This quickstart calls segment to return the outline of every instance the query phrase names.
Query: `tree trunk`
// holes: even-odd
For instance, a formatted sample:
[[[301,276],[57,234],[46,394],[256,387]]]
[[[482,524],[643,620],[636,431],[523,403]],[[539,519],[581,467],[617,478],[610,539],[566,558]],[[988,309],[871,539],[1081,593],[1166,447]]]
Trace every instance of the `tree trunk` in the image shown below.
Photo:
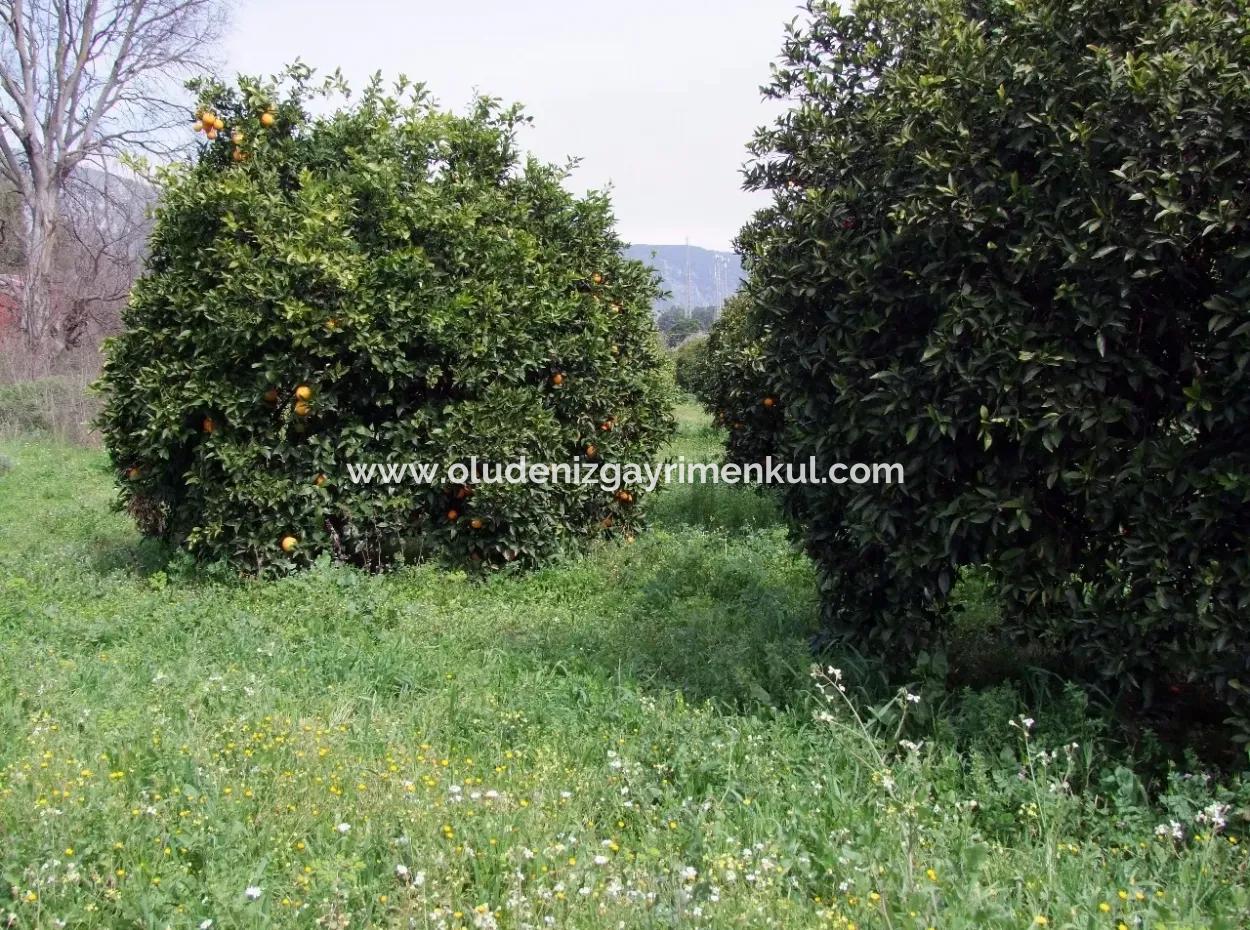
[[[45,192],[35,198],[31,211],[29,233],[26,244],[25,264],[20,323],[34,371],[43,371],[47,369],[55,352],[55,322],[53,318],[52,275],[57,227],[57,199],[54,193]]]

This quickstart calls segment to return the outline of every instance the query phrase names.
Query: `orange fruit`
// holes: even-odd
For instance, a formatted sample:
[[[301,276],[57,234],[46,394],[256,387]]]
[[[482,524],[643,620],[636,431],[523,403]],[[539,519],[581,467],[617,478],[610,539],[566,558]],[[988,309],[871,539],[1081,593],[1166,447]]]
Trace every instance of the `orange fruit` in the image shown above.
[[[197,120],[193,124],[192,128],[194,132],[198,133],[204,130],[204,125],[203,120]]]
[[[603,282],[603,275],[597,272],[592,275],[591,279],[593,284],[597,285],[601,285]]]
[[[615,495],[616,499],[622,503],[627,503],[632,501],[632,495],[627,490],[620,490]]]
[[[451,522],[455,521],[459,515],[458,511],[453,508],[448,510],[446,516],[448,521]]]
[[[597,447],[593,444],[588,444],[585,448],[585,452],[588,457],[592,458],[596,455],[597,451]]]
[[[610,419],[603,422],[600,427],[602,431],[607,432],[612,430],[614,426],[614,421]]]
[[[320,487],[324,486],[327,479],[324,473],[319,473],[314,479],[315,486]]]
[[[267,128],[272,127],[275,122],[275,117],[271,112],[265,111],[260,118],[261,125]]]
[[[216,428],[216,425],[211,417],[205,417],[201,424],[202,431],[209,434],[213,433]]]
[[[231,141],[236,145],[241,144],[244,140],[244,135],[241,131],[235,130],[231,135]]]
[[[763,398],[762,403],[764,407],[769,408],[773,407],[775,403],[775,399],[771,396],[767,396]]]
[[[562,373],[555,373],[551,378],[552,383],[557,386],[561,385],[564,381],[564,377]]]
[[[279,395],[277,389],[271,388],[262,395],[264,402],[270,405],[276,405],[279,400]]]
[[[285,553],[291,553],[298,545],[298,539],[290,534],[281,538],[280,546]]]
[[[483,526],[483,521],[479,518],[473,518],[470,522],[471,528],[475,530],[480,530]]]
[[[295,389],[295,395],[298,400],[307,401],[311,400],[313,396],[313,391],[308,385],[302,384]]]
[[[304,417],[308,415],[311,411],[311,406],[306,402],[301,400],[295,403],[293,409],[297,416]]]
[[[211,141],[217,139],[218,135],[218,131],[214,128],[209,128],[206,133],[206,137]]]
[[[244,161],[246,156],[239,148],[235,148],[232,153],[232,158],[235,163],[240,163]]]

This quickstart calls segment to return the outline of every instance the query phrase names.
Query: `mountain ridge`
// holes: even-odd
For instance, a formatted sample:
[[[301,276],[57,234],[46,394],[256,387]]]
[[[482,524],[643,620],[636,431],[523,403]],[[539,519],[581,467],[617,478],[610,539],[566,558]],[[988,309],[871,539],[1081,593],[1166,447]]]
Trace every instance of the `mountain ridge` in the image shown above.
[[[652,267],[659,273],[668,296],[658,299],[654,305],[657,312],[672,306],[691,308],[705,306],[720,307],[738,288],[744,276],[740,259],[736,252],[712,250],[692,245],[645,244],[630,244],[625,250],[626,257],[638,260]]]

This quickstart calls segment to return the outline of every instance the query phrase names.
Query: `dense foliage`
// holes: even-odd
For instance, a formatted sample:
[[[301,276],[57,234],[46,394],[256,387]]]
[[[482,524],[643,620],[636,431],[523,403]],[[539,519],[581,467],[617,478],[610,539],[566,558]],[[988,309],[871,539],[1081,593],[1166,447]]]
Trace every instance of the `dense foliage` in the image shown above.
[[[759,462],[773,454],[777,446],[777,434],[785,422],[773,377],[766,367],[764,333],[759,316],[752,313],[748,299],[738,294],[726,303],[708,338],[703,376],[693,391],[713,417],[714,423],[727,429],[726,460],[740,464]]]
[[[672,352],[676,384],[680,390],[697,395],[699,394],[707,374],[708,353],[707,348],[707,337],[703,335],[695,335],[682,341]]]
[[[1208,701],[1250,716],[1250,217],[1250,83],[1250,7],[1242,0],[1158,3],[1144,0],[923,0],[870,0],[843,15],[836,4],[809,3],[809,22],[792,27],[770,92],[793,101],[787,115],[757,136],[749,183],[775,197],[742,234],[765,359],[787,415],[787,457],[905,463],[906,487],[806,487],[789,496],[820,569],[827,620],[886,656],[903,659],[940,638],[948,621],[942,603],[961,565],[987,563],[1005,600],[1003,618],[1011,633],[1055,652],[1070,668],[1148,699]]]
[[[125,315],[126,332],[112,344],[103,384],[109,397],[102,425],[126,503],[146,532],[179,541],[197,555],[254,570],[305,563],[320,553],[375,567],[401,556],[433,555],[483,566],[538,563],[567,548],[635,524],[638,494],[582,484],[354,484],[346,467],[365,463],[502,464],[648,459],[669,433],[671,392],[649,311],[658,287],[648,267],[623,258],[606,196],[574,197],[563,188],[564,170],[519,157],[514,136],[522,115],[481,98],[466,116],[442,112],[404,81],[392,98],[375,81],[354,106],[315,119],[308,114],[308,74],[292,68],[281,103],[278,88],[243,79],[237,89],[203,83],[196,127],[208,136],[193,168],[168,174],[145,273]]]

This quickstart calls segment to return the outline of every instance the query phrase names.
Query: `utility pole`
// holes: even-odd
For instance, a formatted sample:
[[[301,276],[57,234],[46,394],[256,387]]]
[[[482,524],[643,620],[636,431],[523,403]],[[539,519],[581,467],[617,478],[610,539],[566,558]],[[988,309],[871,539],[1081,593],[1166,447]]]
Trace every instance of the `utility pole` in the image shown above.
[[[685,238],[685,265],[686,293],[685,310],[687,319],[692,316],[693,302],[692,281],[690,259],[690,242],[688,237]]]

